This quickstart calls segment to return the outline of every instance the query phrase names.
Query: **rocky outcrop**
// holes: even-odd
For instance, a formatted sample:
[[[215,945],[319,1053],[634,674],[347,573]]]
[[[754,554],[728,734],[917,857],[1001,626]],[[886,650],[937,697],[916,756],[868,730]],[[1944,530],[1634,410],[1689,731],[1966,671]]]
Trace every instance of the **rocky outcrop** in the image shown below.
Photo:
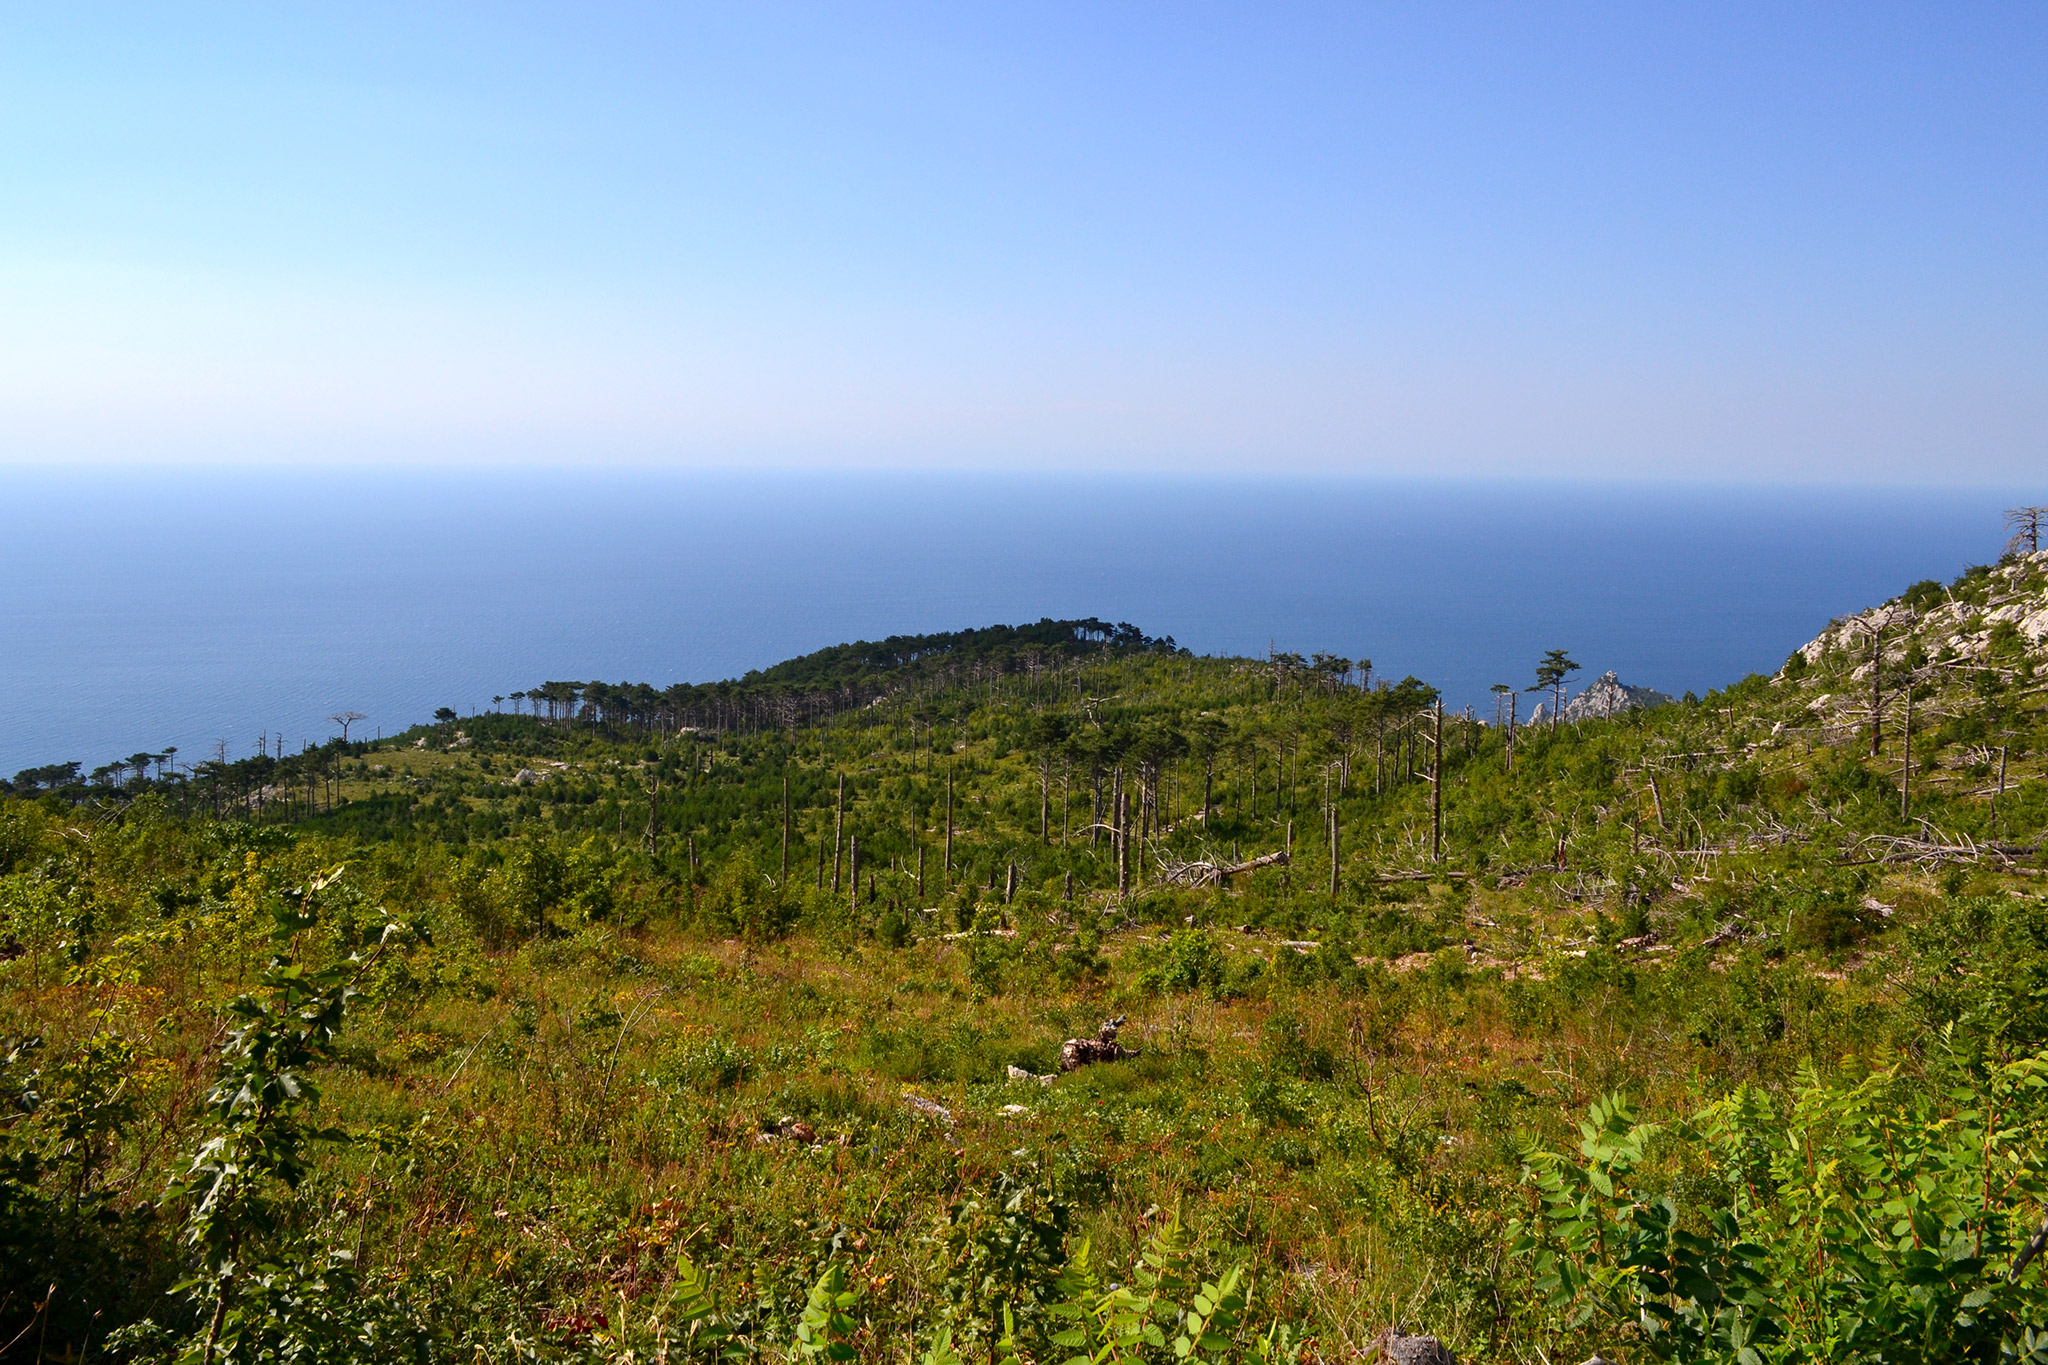
[[[1868,728],[1875,704],[1889,727],[1908,672],[1914,678],[1918,700],[1939,710],[1945,693],[1959,698],[1967,686],[2007,686],[2035,678],[2048,651],[2048,551],[2010,555],[1995,565],[1974,567],[1949,584],[1927,581],[1883,604],[1836,620],[1789,657],[1772,682],[1803,701],[1806,712],[1825,734]]]
[[[1873,641],[1882,645],[1887,664],[1901,662],[1916,642],[1929,658],[1968,661],[1985,657],[2000,626],[2009,626],[2027,645],[2038,648],[2048,639],[2048,550],[2017,557],[1968,576],[1958,584],[1940,589],[1939,596],[1915,603],[1909,596],[1837,620],[1797,652],[1808,667],[1821,665],[1831,653],[1856,662],[1852,678],[1867,677]]]
[[[1565,704],[1563,718],[1567,722],[1609,718],[1632,710],[1653,708],[1671,703],[1674,698],[1650,688],[1621,683],[1615,671],[1609,670]],[[1533,726],[1547,724],[1549,720],[1548,704],[1539,704],[1527,723]]]

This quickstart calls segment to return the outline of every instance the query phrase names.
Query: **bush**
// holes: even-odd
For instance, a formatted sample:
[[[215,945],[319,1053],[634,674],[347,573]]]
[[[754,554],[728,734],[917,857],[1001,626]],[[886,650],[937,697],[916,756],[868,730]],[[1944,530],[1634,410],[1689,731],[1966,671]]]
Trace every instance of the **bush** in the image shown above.
[[[759,870],[751,851],[742,849],[728,858],[699,906],[699,918],[715,930],[755,941],[771,940],[787,933],[795,921],[794,909],[779,886]]]
[[[1890,1069],[1858,1081],[1824,1082],[1809,1071],[1783,1106],[1749,1086],[1671,1129],[1637,1122],[1628,1104],[1613,1096],[1591,1106],[1576,1157],[1531,1149],[1524,1176],[1538,1195],[1538,1214],[1516,1228],[1515,1253],[1533,1263],[1538,1288],[1571,1325],[1635,1333],[1655,1358],[1679,1362],[2048,1360],[2048,1289],[2038,1257],[2023,1253],[2048,1186],[2048,1059],[2031,1055],[1997,1067],[1958,1066],[1935,1088]],[[1652,1168],[1689,1163],[1726,1172],[1725,1182],[1688,1182],[1684,1187],[1700,1204],[1683,1206]]]
[[[1141,969],[1136,983],[1141,990],[1156,993],[1207,991],[1212,994],[1220,991],[1226,978],[1227,964],[1224,953],[1207,930],[1184,928],[1175,932],[1165,945],[1145,945],[1135,955]]]

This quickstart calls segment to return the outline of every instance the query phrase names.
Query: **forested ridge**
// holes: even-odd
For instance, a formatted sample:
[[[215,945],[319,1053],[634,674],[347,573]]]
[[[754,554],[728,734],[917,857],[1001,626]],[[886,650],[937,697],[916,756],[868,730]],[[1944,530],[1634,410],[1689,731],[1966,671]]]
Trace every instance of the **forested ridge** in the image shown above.
[[[342,739],[298,753],[30,770],[0,802],[0,1332],[8,1360],[1363,1360],[1388,1329],[1434,1335],[1465,1360],[1895,1361],[2048,1359],[2041,1245],[2048,1194],[2048,901],[2042,897],[2048,555],[2016,543],[2000,561],[1838,621],[1773,676],[1609,719],[1515,723],[1582,672],[1566,651],[1503,664],[1499,706],[1478,715],[1352,657],[1200,658],[1127,625],[1075,620],[851,644],[696,689],[549,682],[394,736]],[[1061,1073],[1061,1046],[1122,1015],[1111,1059]]]

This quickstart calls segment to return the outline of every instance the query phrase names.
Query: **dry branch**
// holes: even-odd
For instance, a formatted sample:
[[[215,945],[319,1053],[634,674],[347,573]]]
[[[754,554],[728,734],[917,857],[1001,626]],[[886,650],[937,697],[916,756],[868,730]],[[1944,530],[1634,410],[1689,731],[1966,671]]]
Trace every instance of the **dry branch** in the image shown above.
[[[1230,877],[1270,866],[1287,866],[1291,858],[1286,850],[1280,850],[1232,865],[1226,865],[1207,860],[1181,861],[1161,857],[1161,877],[1164,882],[1198,887],[1218,884]]]

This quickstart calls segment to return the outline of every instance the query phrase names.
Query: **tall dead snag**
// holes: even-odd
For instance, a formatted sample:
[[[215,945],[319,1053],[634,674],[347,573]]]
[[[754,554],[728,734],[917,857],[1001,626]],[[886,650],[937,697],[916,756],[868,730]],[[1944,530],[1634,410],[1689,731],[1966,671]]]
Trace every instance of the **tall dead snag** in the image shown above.
[[[1116,894],[1123,896],[1130,894],[1130,794],[1121,790],[1116,795],[1116,832],[1112,836],[1116,841]]]
[[[1333,902],[1338,898],[1340,885],[1340,825],[1337,807],[1334,801],[1328,808],[1328,839],[1330,859],[1329,893]]]
[[[949,885],[954,866],[954,768],[949,764],[947,780],[945,811],[945,839],[943,873],[946,881]]]
[[[1047,748],[1042,759],[1041,782],[1040,836],[1042,844],[1049,845],[1050,784],[1052,757],[1052,750]]]
[[[838,778],[833,835],[832,878],[832,891],[836,895],[841,888],[843,833],[845,805],[845,778],[842,773]]]
[[[1440,699],[1434,703],[1434,714],[1432,768],[1430,779],[1432,786],[1432,862],[1442,862],[1442,703]]]
[[[2020,553],[2033,554],[2039,552],[2041,534],[2044,522],[2048,522],[2048,506],[2024,506],[2007,509],[2004,514],[2005,525],[2015,532],[2005,548],[2008,554]]]
[[[1884,701],[1884,636],[1886,631],[1895,626],[1910,629],[1915,617],[1900,607],[1873,612],[1863,628],[1871,639],[1871,704],[1870,758],[1876,759],[1880,756],[1882,733],[1882,708]]]
[[[1511,689],[1508,699],[1508,713],[1505,770],[1512,773],[1516,737],[1518,725],[1517,717],[1519,692]]]
[[[1901,803],[1901,818],[1904,822],[1910,818],[1911,799],[1913,702],[1914,696],[1911,675],[1905,681],[1904,704]]]
[[[650,775],[648,788],[649,800],[649,811],[644,840],[646,851],[650,857],[658,855],[658,845],[660,814],[660,772],[658,766]]]

